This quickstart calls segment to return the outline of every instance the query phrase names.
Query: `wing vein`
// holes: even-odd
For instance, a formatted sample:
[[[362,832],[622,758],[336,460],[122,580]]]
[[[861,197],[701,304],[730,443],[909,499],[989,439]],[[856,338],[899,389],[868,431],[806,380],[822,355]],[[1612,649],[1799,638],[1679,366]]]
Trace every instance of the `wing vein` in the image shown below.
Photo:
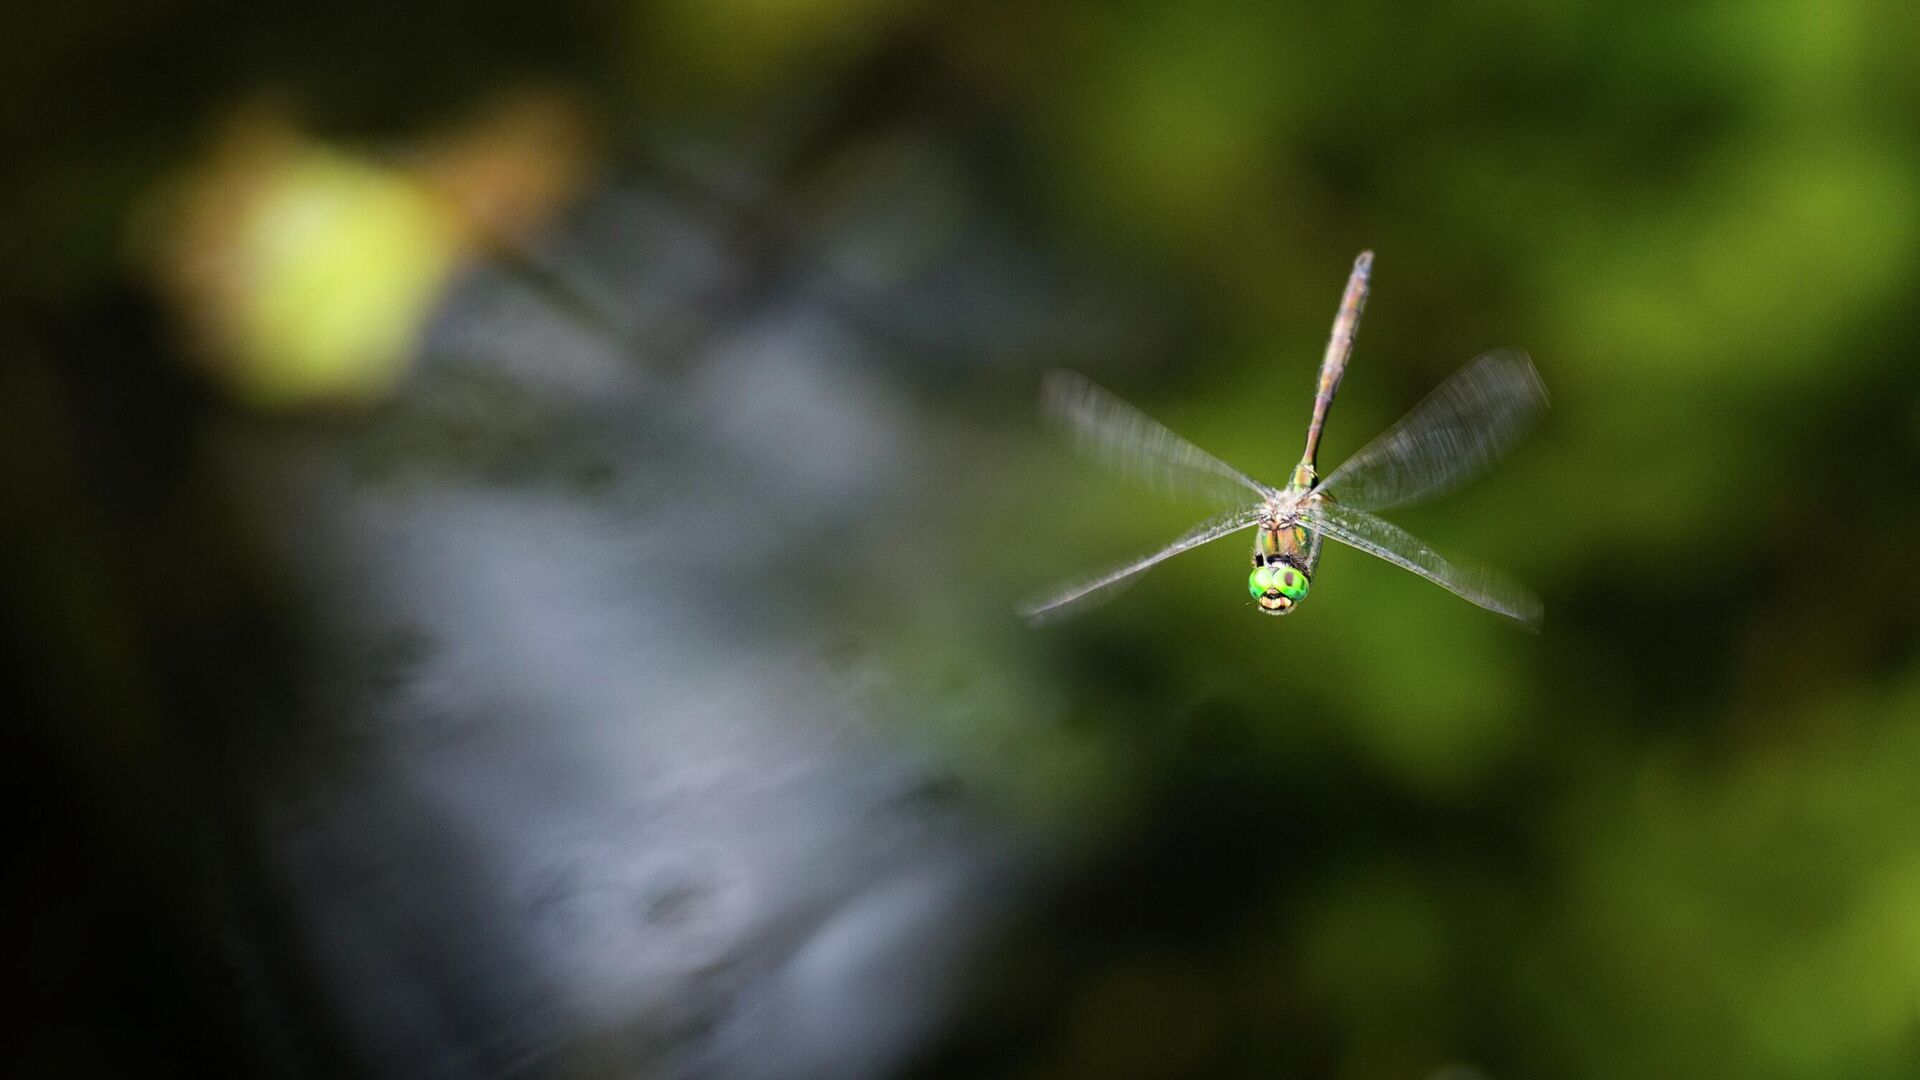
[[[1531,591],[1499,572],[1479,565],[1452,562],[1400,527],[1361,510],[1315,498],[1301,515],[1304,521],[1333,539],[1420,575],[1479,606],[1537,630],[1545,609]]]
[[[1045,598],[1023,604],[1018,609],[1022,616],[1037,625],[1061,616],[1069,609],[1110,598],[1120,586],[1150,567],[1182,552],[1255,525],[1264,511],[1264,503],[1255,503],[1218,514],[1200,523],[1167,545],[1096,575],[1068,586]]]
[[[1078,449],[1102,463],[1140,480],[1164,495],[1202,494],[1218,498],[1243,499],[1246,491],[1264,497],[1273,489],[1194,445],[1128,403],[1076,373],[1056,369],[1048,373],[1043,382],[1043,416],[1066,431]]]
[[[1374,511],[1421,501],[1450,491],[1475,476],[1509,450],[1546,409],[1548,396],[1528,355],[1514,350],[1497,350],[1480,355],[1445,380],[1419,404],[1327,476],[1318,489],[1333,494],[1348,508]]]

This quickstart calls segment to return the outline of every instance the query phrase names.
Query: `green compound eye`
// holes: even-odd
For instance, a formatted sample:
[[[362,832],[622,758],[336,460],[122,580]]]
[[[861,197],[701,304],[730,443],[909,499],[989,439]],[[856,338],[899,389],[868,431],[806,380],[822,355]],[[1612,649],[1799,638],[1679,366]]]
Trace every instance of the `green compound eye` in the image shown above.
[[[1283,595],[1296,602],[1304,598],[1308,591],[1309,582],[1306,576],[1292,567],[1285,567],[1273,576],[1278,588]]]
[[[1258,599],[1264,595],[1269,588],[1274,587],[1274,570],[1270,567],[1263,566],[1254,568],[1249,578],[1249,592],[1253,598]]]

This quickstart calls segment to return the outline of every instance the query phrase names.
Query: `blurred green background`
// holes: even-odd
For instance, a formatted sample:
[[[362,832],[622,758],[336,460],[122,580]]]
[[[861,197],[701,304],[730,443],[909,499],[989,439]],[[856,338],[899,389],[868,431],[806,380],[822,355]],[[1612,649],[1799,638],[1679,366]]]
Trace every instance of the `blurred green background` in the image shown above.
[[[193,458],[208,426],[237,415],[292,426],[375,407],[408,379],[409,351],[443,284],[464,265],[511,263],[584,192],[611,181],[686,186],[660,147],[730,147],[698,189],[752,238],[831,253],[832,211],[876,173],[911,195],[889,234],[908,256],[838,266],[840,284],[900,280],[985,223],[1054,284],[1030,298],[1078,327],[1076,346],[977,347],[931,319],[898,322],[936,360],[894,376],[922,423],[971,450],[922,477],[925,495],[874,534],[924,543],[925,564],[844,582],[829,621],[908,703],[890,736],[932,750],[980,814],[1072,853],[1070,882],[1018,918],[908,1071],[935,1077],[1907,1077],[1920,1072],[1920,429],[1920,8],[1878,0],[1445,6],[755,0],[280,8],[180,1],[12,10],[0,40],[0,251],[6,629],[18,739],[3,768],[14,816],[37,827],[7,885],[10,950],[42,992],[40,1072],[349,1072],[312,1033],[291,1049],[235,1051],[226,1036],[250,994],[211,953],[227,917],[190,884],[206,829],[246,832],[226,811],[232,695],[206,651],[289,621],[224,561],[231,523]],[[1334,550],[1302,612],[1279,621],[1246,612],[1240,540],[1180,557],[1095,614],[1036,634],[1006,613],[1020,595],[1173,534],[1205,510],[1140,493],[1074,462],[1029,419],[1039,370],[1074,365],[1231,462],[1278,479],[1297,453],[1318,358],[1348,264],[1362,247],[1378,252],[1372,298],[1322,458],[1336,463],[1471,355],[1504,344],[1531,351],[1555,400],[1544,431],[1467,492],[1396,518],[1442,547],[1506,567],[1547,598],[1546,632],[1532,638],[1393,568]],[[886,322],[886,287],[854,303]]]

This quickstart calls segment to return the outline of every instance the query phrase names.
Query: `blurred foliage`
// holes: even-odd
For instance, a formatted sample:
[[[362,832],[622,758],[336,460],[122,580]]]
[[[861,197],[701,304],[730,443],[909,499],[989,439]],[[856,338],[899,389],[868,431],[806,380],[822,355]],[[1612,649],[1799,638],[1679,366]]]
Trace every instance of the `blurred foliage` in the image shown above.
[[[418,353],[434,306],[462,260],[524,238],[545,223],[557,206],[577,194],[589,143],[578,108],[562,96],[521,93],[455,133],[393,155],[408,161],[404,169],[327,146],[263,103],[243,106],[196,167],[164,188],[141,215],[146,234],[135,239],[189,329],[194,347],[243,403],[262,408],[364,404],[390,394]]]
[[[361,4],[285,17],[219,4],[20,10],[7,15],[0,114],[22,167],[0,182],[5,284],[37,327],[69,328],[142,273],[133,243],[156,196],[214,160],[209,133],[272,91],[313,127],[254,189],[256,219],[214,214],[265,259],[239,286],[246,397],[276,401],[387,386],[438,287],[472,245],[413,177],[366,147],[398,126],[429,142],[498,93],[546,79],[586,98],[619,134],[615,164],[646,162],[650,138],[753,129],[803,163],[881,154],[901,126],[923,126],[962,149],[977,187],[1035,248],[1090,259],[1158,289],[1160,333],[1089,372],[1224,458],[1273,479],[1291,462],[1344,267],[1363,246],[1380,253],[1373,295],[1324,458],[1337,462],[1458,363],[1499,344],[1529,348],[1556,399],[1546,433],[1473,490],[1402,519],[1441,546],[1510,567],[1548,597],[1547,633],[1531,639],[1402,572],[1335,550],[1302,612],[1276,622],[1245,615],[1239,542],[1177,558],[1091,618],[1036,636],[1005,617],[1005,601],[1055,576],[1170,536],[1204,508],[1167,505],[1074,467],[1037,439],[1005,442],[956,468],[925,526],[976,598],[963,610],[889,594],[870,611],[889,694],[915,703],[921,738],[1007,818],[1114,852],[1086,890],[1044,917],[972,1024],[924,1063],[929,1075],[1420,1077],[1461,1061],[1493,1077],[1888,1078],[1920,1072],[1920,590],[1911,544],[1920,531],[1920,312],[1920,8],[1887,0],[1591,4],[1341,5],[678,0],[488,11]],[[984,374],[969,401],[1024,415],[1029,403]],[[299,204],[310,232],[261,232]]]
[[[264,133],[233,156],[243,159],[215,166],[228,174],[200,180],[196,190],[164,212],[182,236],[167,268],[187,310],[205,309],[207,349],[221,356],[242,399],[261,406],[377,398],[391,389],[417,348],[419,329],[453,258],[452,228],[424,193],[404,179],[332,151],[298,146],[293,134]]]

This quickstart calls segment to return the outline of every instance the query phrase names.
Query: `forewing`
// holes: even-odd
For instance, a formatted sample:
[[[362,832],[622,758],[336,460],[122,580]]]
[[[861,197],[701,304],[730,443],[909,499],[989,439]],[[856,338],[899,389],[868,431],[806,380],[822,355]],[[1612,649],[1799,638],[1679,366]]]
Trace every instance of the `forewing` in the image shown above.
[[[1271,489],[1184,439],[1124,401],[1076,373],[1056,369],[1045,376],[1042,391],[1042,415],[1064,429],[1083,452],[1167,495],[1199,494],[1218,499],[1243,500],[1247,493],[1265,497]]]
[[[1257,523],[1264,509],[1264,504],[1256,503],[1217,515],[1202,522],[1171,543],[1155,551],[1065,588],[1046,598],[1021,605],[1017,611],[1035,625],[1055,620],[1088,608],[1111,597],[1124,584],[1146,569],[1179,553],[1253,526]]]
[[[1332,494],[1350,509],[1377,510],[1417,502],[1449,491],[1476,475],[1510,449],[1545,411],[1549,399],[1529,356],[1517,350],[1496,350],[1477,357],[1444,381],[1414,409],[1327,476],[1318,489]]]
[[[1479,606],[1515,620],[1536,631],[1545,611],[1541,601],[1523,586],[1491,568],[1450,562],[1412,534],[1372,514],[1336,503],[1315,499],[1310,502],[1301,517],[1313,528],[1338,541],[1419,574]]]

